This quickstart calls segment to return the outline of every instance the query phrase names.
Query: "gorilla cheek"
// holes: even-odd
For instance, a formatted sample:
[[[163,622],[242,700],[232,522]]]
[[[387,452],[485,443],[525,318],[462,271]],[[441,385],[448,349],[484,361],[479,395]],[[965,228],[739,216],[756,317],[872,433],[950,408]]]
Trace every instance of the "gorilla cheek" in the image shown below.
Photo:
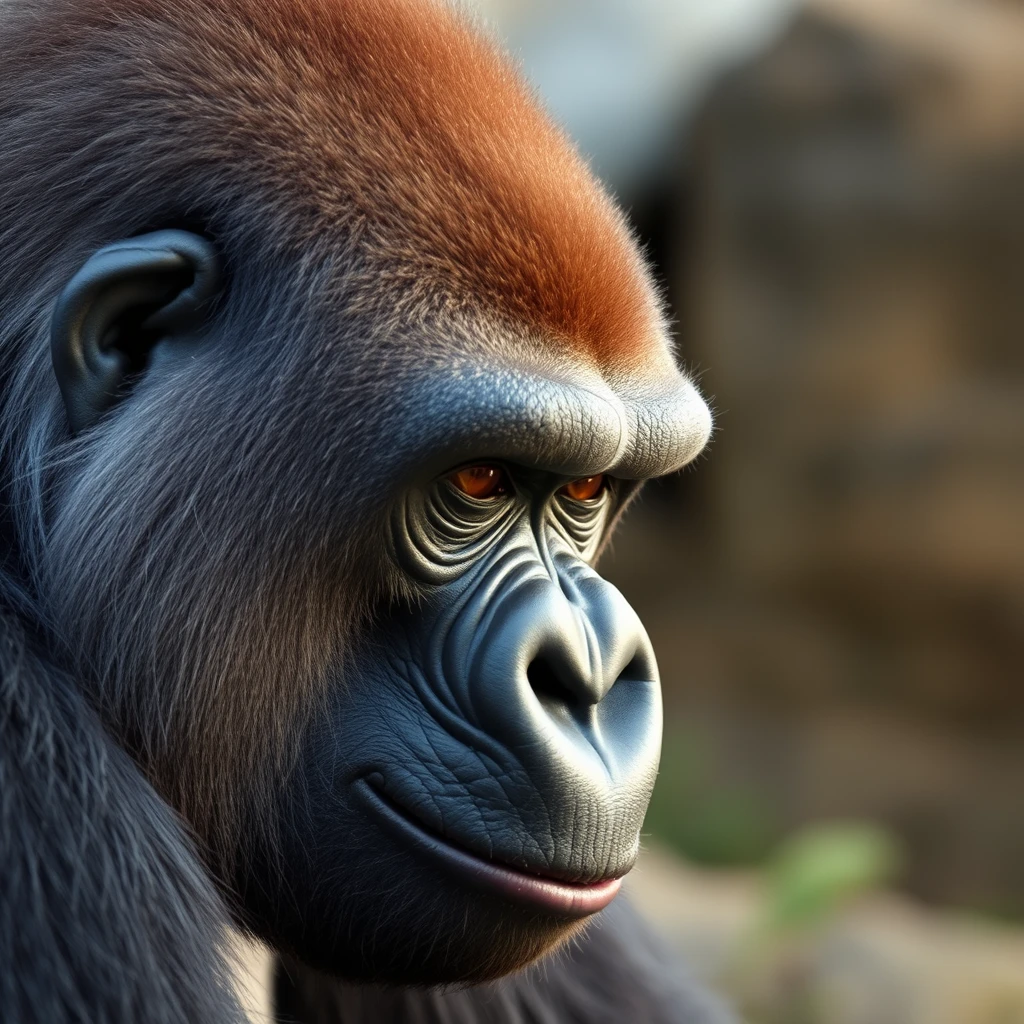
[[[282,798],[273,838],[257,831],[236,876],[243,920],[257,935],[316,969],[352,980],[407,984],[478,982],[496,978],[525,966],[578,930],[580,918],[552,915],[512,903],[494,887],[475,884],[470,872],[451,871],[400,828],[390,828],[366,803],[362,782],[382,766],[397,777],[428,784],[431,778],[412,773],[415,763],[429,756],[430,743],[411,740],[416,723],[409,699],[397,700],[384,675],[371,672],[346,686],[351,700],[344,721],[321,723],[308,737],[305,755]],[[464,808],[473,804],[463,793]]]

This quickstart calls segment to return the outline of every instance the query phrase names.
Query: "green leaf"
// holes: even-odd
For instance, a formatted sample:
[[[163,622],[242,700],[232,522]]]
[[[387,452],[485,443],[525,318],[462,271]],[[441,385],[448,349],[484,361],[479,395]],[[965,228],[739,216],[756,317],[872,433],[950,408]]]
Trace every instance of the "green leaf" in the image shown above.
[[[901,859],[897,843],[883,828],[866,823],[838,823],[810,827],[800,832],[785,843],[774,858],[768,872],[768,891],[761,931],[786,932],[811,927],[830,917],[849,899],[889,880],[897,869]]]

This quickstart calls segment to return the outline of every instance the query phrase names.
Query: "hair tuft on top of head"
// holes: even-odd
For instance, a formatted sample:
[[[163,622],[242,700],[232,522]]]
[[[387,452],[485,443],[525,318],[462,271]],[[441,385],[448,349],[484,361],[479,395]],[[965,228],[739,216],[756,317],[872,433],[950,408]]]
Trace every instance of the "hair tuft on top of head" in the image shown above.
[[[162,215],[157,199],[170,183],[200,211],[216,196],[222,210],[248,210],[251,220],[272,224],[282,246],[290,236],[308,250],[311,239],[345,235],[366,294],[405,288],[410,296],[444,296],[453,308],[471,308],[527,329],[603,366],[630,367],[664,350],[665,334],[659,299],[624,219],[562,132],[548,119],[511,61],[457,10],[438,0],[49,0],[10,0],[2,85],[36,78],[50,90],[35,109],[18,112],[18,124],[34,132],[50,158],[65,166],[104,145],[116,150],[116,161],[80,175],[76,202],[83,216],[114,202]],[[92,69],[80,80],[60,68]]]

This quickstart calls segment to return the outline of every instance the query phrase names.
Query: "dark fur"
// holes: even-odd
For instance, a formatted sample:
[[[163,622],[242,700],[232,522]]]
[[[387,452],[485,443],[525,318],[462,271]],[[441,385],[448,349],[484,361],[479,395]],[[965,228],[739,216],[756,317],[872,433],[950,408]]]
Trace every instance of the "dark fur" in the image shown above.
[[[279,967],[274,983],[279,1024],[511,1024],[730,1024],[734,1019],[725,1007],[695,984],[674,957],[654,936],[625,900],[620,898],[567,950],[509,979],[475,988],[449,992],[381,989],[329,982],[298,964]]]
[[[278,775],[301,717],[324,692],[326,670],[349,639],[355,611],[373,603],[362,582],[382,575],[356,566],[353,552],[379,549],[364,535],[385,498],[380,438],[390,432],[384,408],[366,397],[395,391],[404,375],[427,364],[450,365],[461,350],[511,362],[578,360],[581,349],[637,365],[639,377],[673,364],[648,274],[619,214],[495,50],[433,0],[5,0],[0,30],[0,373],[7,384],[0,408],[0,434],[27,591],[44,602],[74,665],[84,665],[105,719],[133,739],[147,771],[213,850],[237,821],[239,777],[254,799]],[[223,247],[231,280],[216,331],[233,342],[232,361],[208,360],[70,446],[46,342],[48,319],[62,287],[94,250],[120,238],[174,225],[198,225]]]
[[[226,918],[221,903],[175,817],[127,757],[108,737],[75,687],[34,652],[6,609],[0,621],[0,1000],[0,1019],[7,1024],[165,1024],[198,1021],[222,1024],[243,1019],[230,988],[222,947]]]
[[[0,492],[4,562],[0,580],[0,1019],[6,1024],[226,1024],[240,1019],[221,946],[230,911],[211,883],[291,761],[291,739],[324,699],[328,665],[337,665],[365,610],[391,585],[376,559],[375,534],[394,474],[381,445],[392,411],[366,397],[389,393],[412,367],[450,362],[459,350],[497,353],[589,351],[613,362],[672,364],[648,278],[619,217],[559,136],[534,112],[528,97],[492,51],[430,7],[471,59],[479,97],[493,84],[519,112],[512,137],[479,138],[478,162],[459,162],[457,146],[477,136],[441,131],[427,154],[468,204],[508,219],[480,237],[502,241],[494,257],[448,244],[468,242],[460,224],[436,224],[422,212],[412,231],[394,212],[415,211],[430,191],[405,180],[402,195],[388,197],[389,148],[372,153],[373,109],[331,106],[347,85],[325,65],[324,24],[343,40],[340,2],[4,0],[0,18]],[[60,290],[88,256],[110,241],[169,225],[200,226],[228,253],[229,288],[215,318],[221,353],[136,385],[135,396],[79,439],[71,439],[48,357],[48,320]],[[595,940],[586,986],[558,967],[535,987],[567,1019],[705,1020],[672,995],[661,1018],[623,1006],[618,1018],[588,1016],[599,979],[628,1002],[634,970],[656,987],[649,959]],[[529,1020],[535,985],[518,981],[502,994],[415,997],[487,1020],[491,1000],[519,999]],[[398,113],[423,66],[450,52],[416,32],[419,65],[395,70],[391,99]],[[516,172],[493,203],[493,182],[479,171],[500,150]],[[509,323],[553,280],[570,290],[520,323]],[[365,16],[404,9],[408,28],[415,4],[351,4]],[[478,295],[468,286],[485,255],[493,278]],[[360,131],[357,159],[336,143]],[[407,125],[397,120],[384,142],[406,139]],[[477,128],[491,108],[467,105]],[[515,294],[501,295],[502,274],[516,282]],[[368,994],[364,1020],[381,1011]],[[320,63],[296,59],[304,46]]]

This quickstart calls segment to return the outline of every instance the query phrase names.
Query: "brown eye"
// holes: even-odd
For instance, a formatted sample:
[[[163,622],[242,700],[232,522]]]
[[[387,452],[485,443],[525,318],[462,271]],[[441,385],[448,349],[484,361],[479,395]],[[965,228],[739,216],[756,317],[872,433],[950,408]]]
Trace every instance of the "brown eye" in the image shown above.
[[[577,501],[585,501],[594,499],[605,489],[607,477],[603,474],[574,480],[562,487],[562,493]]]
[[[510,488],[505,472],[499,467],[491,465],[474,465],[455,471],[449,478],[454,486],[468,496],[478,499],[486,499],[508,493]]]

